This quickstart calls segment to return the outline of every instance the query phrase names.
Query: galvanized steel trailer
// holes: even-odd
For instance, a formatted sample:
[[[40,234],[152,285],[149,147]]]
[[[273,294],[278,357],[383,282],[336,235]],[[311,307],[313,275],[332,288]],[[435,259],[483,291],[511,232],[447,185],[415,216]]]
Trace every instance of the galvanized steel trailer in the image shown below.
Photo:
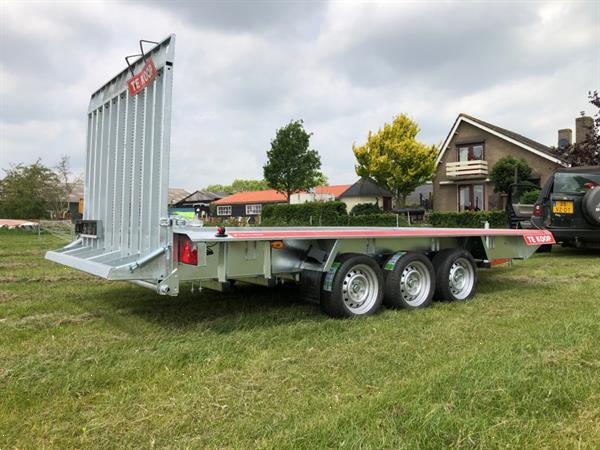
[[[355,316],[373,314],[383,302],[392,307],[420,308],[428,305],[434,296],[454,300],[463,300],[475,295],[478,266],[488,266],[499,260],[528,258],[540,245],[555,243],[552,234],[543,230],[408,228],[358,228],[330,227],[308,228],[207,228],[199,222],[168,217],[168,186],[171,107],[175,36],[171,35],[147,51],[140,42],[141,55],[125,69],[92,95],[88,111],[84,219],[76,224],[78,239],[63,248],[46,254],[47,259],[110,280],[125,280],[153,290],[162,295],[178,295],[181,282],[192,281],[203,287],[219,290],[229,289],[235,281],[271,286],[287,280],[299,283],[304,298],[320,303],[324,311],[333,316]]]

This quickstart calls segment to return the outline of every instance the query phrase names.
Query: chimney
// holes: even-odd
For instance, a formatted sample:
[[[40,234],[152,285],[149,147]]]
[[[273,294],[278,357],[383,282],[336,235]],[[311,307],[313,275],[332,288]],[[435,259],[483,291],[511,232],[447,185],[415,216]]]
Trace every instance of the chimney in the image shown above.
[[[570,129],[562,129],[558,130],[558,148],[562,150],[563,149],[572,144],[572,130]]]
[[[586,140],[587,136],[591,134],[593,127],[594,123],[592,117],[583,115],[583,112],[581,117],[576,118],[575,123],[575,143],[578,144]]]

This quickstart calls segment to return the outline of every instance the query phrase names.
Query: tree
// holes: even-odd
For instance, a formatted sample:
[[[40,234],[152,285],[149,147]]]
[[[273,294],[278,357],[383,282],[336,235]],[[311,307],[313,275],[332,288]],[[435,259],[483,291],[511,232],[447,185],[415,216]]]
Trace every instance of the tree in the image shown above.
[[[600,96],[598,91],[589,91],[588,95],[589,103],[598,109],[594,115],[594,121],[585,138],[581,143],[568,145],[563,148],[552,148],[553,152],[559,157],[566,161],[570,166],[600,165]]]
[[[324,175],[320,172],[321,162],[317,151],[309,148],[309,142],[312,134],[305,131],[302,120],[290,121],[290,123],[276,131],[276,136],[271,142],[271,148],[267,153],[268,163],[263,167],[264,177],[270,187],[285,195],[289,201],[291,195],[296,192],[305,191],[318,185]]]
[[[63,155],[54,169],[55,172],[59,181],[62,192],[62,196],[60,200],[60,209],[64,211],[68,209],[68,204],[69,198],[73,192],[74,189],[77,184],[82,182],[82,177],[80,176],[74,177],[70,168],[70,159],[67,155]]]
[[[497,161],[490,173],[490,178],[494,186],[494,192],[499,193],[509,193],[511,184],[515,183],[521,183],[527,181],[531,175],[532,170],[524,159],[518,160],[509,155]]]
[[[64,200],[64,191],[59,178],[57,174],[38,160],[35,164],[28,165],[18,164],[5,171],[6,175],[0,182],[0,217],[18,219],[35,219],[51,217],[61,211]]]
[[[226,192],[231,193],[253,191],[270,189],[268,183],[264,180],[257,180],[235,179],[231,185],[226,185],[216,184],[207,186],[202,190],[213,192]]]
[[[357,161],[355,168],[357,175],[371,180],[376,184],[387,189],[393,193],[397,205],[405,205],[406,197],[419,186],[433,178],[437,153],[436,145],[428,146],[417,141],[416,137],[420,130],[417,124],[406,115],[402,114],[393,119],[391,124],[385,123],[383,127],[376,133],[369,132],[366,143],[360,147],[353,144],[352,148]]]

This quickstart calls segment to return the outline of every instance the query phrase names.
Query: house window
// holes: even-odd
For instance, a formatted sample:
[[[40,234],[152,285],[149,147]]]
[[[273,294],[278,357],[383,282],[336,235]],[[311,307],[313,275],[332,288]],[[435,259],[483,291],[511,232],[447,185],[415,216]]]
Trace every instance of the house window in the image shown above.
[[[260,204],[253,204],[251,205],[246,205],[246,215],[260,215],[262,210],[262,205]]]
[[[484,202],[484,185],[480,184],[475,184],[473,185],[464,185],[458,186],[458,201],[459,211],[477,211],[485,209]]]
[[[479,143],[475,144],[467,144],[458,146],[458,161],[463,162],[480,160],[484,160],[484,147],[483,143]]]
[[[230,216],[232,212],[232,207],[230,206],[217,206],[217,215],[220,216]]]

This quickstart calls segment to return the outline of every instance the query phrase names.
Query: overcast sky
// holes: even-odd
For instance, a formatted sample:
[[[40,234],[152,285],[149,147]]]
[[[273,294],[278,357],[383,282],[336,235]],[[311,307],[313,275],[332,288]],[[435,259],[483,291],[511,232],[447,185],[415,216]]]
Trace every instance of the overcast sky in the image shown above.
[[[310,145],[321,154],[323,170],[333,184],[355,182],[352,142],[363,143],[368,133],[404,111],[421,124],[420,140],[435,145],[444,139],[458,113],[464,112],[554,146],[558,128],[574,127],[574,118],[582,111],[593,112],[587,101],[587,91],[600,88],[600,1],[562,2],[262,2],[147,1],[143,2],[34,2],[0,0],[0,169],[19,162],[30,163],[41,157],[46,165],[54,165],[63,153],[70,156],[74,170],[83,173],[87,107],[91,93],[124,67],[124,55],[136,53],[139,39],[160,40],[172,33],[177,34],[171,152],[171,186],[194,190],[212,183],[228,183],[237,178],[261,178],[265,155],[276,129],[295,119],[303,119],[307,130],[314,133]]]

